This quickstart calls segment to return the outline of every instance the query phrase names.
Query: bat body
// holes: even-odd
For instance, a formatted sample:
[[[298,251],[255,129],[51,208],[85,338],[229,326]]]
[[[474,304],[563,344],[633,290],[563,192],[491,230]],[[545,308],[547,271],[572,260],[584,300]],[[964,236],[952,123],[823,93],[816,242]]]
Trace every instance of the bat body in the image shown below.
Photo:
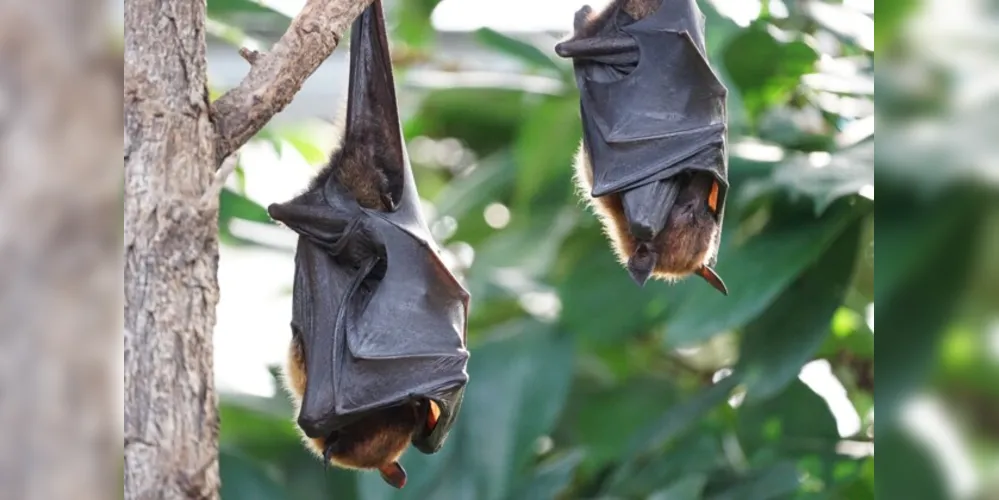
[[[351,58],[346,125],[341,146],[305,192],[288,202],[267,207],[271,216],[299,234],[295,259],[291,342],[284,382],[297,407],[297,423],[308,445],[327,462],[347,468],[379,470],[388,484],[402,488],[407,475],[397,460],[411,443],[424,454],[439,451],[459,412],[467,379],[466,321],[469,295],[440,260],[438,249],[420,212],[419,199],[403,142],[380,0],[374,1],[355,21],[351,30]]]
[[[703,39],[703,17],[694,0],[614,0],[603,12],[595,13],[587,5],[576,13],[573,36],[555,46],[558,55],[572,59],[580,98],[583,139],[576,162],[577,187],[590,199],[622,263],[640,286],[651,277],[671,280],[695,273],[726,295],[728,290],[713,269],[721,236],[724,204],[728,188],[726,145],[727,120],[725,102],[727,92],[707,63]]]

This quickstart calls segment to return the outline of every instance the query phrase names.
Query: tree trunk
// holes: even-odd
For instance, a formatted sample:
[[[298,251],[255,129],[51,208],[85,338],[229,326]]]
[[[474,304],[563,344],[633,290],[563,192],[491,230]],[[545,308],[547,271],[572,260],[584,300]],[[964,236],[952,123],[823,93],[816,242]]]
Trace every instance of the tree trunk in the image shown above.
[[[121,177],[116,167],[120,121],[116,111],[120,65],[109,66],[105,0],[35,0],[28,2],[4,2],[0,9],[0,280],[0,446],[0,489],[4,498],[101,500],[114,496],[119,483],[108,465],[117,462],[117,400],[113,396],[121,322],[116,312],[120,304],[120,233],[112,223],[119,215]]]
[[[213,375],[212,332],[218,298],[217,267],[218,256],[217,203],[200,201],[213,179],[216,165],[206,79],[205,0],[128,0],[125,12],[125,179],[124,220],[125,406],[124,495],[126,499],[169,498],[218,498],[218,441],[219,423]]]

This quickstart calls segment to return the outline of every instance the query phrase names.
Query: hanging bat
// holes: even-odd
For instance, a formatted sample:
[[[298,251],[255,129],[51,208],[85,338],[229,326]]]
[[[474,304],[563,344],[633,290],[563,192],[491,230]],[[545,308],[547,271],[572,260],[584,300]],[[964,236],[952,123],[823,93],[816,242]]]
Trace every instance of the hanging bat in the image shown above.
[[[726,89],[713,72],[705,56],[703,18],[694,0],[615,0],[599,14],[586,5],[575,14],[574,35],[554,47],[559,56],[572,59],[580,99],[583,139],[576,161],[576,179],[579,190],[589,196],[621,263],[640,286],[651,277],[673,280],[695,273],[727,296],[727,287],[712,267],[717,259],[727,190],[726,121]]]
[[[419,208],[419,199],[402,137],[381,3],[375,0],[352,24],[347,118],[341,146],[304,193],[286,203],[268,206],[270,216],[298,233],[293,291],[292,338],[284,380],[296,406],[298,426],[307,445],[326,462],[346,468],[378,470],[388,484],[403,488],[407,475],[398,460],[410,443],[426,455],[439,451],[458,415],[467,379],[466,323],[469,295],[444,265]]]

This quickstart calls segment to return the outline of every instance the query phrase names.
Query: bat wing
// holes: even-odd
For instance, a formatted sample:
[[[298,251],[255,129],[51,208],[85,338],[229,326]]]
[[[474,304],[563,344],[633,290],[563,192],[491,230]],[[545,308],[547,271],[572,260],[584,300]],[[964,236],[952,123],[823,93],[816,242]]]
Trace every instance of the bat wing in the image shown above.
[[[377,410],[414,401],[434,400],[441,411],[432,432],[417,433],[412,442],[425,454],[438,451],[457,415],[467,380],[466,322],[469,294],[444,265],[419,208],[419,198],[402,138],[383,16],[377,1],[353,23],[348,107],[343,146],[331,162],[333,169],[362,168],[385,182],[361,187],[378,190],[384,210],[364,207],[331,169],[317,178],[306,193],[286,204],[272,206],[271,215],[299,233],[293,303],[293,326],[303,336],[308,379],[301,407],[322,416],[332,430],[338,429]]]
[[[726,90],[706,60],[703,39],[703,17],[693,0],[663,0],[657,11],[641,20],[629,23],[627,14],[607,16],[590,37],[564,42],[557,49],[561,55],[574,58],[574,67],[580,95],[584,140],[593,170],[592,196],[599,197],[667,178],[690,168],[713,172],[723,186],[727,188],[726,131]]]
[[[407,174],[399,211],[387,213],[362,208],[343,190],[310,191],[285,204],[271,205],[271,215],[300,234],[296,252],[292,328],[304,340],[306,367],[329,367],[321,370],[311,368],[302,406],[329,415],[332,428],[342,427],[371,411],[413,400],[434,399],[442,412],[432,433],[414,438],[414,444],[425,453],[435,452],[442,445],[458,412],[467,380],[466,322],[469,294],[445,266],[415,203],[419,202],[411,176]]]

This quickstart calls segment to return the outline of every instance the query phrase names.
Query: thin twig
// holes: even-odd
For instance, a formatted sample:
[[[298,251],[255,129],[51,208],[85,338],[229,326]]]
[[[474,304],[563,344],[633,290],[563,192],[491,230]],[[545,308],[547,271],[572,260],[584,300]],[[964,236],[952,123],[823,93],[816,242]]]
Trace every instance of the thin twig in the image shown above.
[[[218,199],[229,175],[233,172],[238,165],[239,161],[239,153],[237,152],[224,160],[221,166],[216,172],[215,176],[212,183],[201,198],[200,203],[204,206],[217,202]]]
[[[228,91],[211,104],[211,116],[215,129],[216,164],[220,166],[224,159],[244,144],[268,122],[272,116],[286,107],[305,81],[333,51],[350,25],[373,0],[307,0],[305,5],[276,44],[269,51],[244,57],[251,63],[250,70],[238,86]]]
[[[251,49],[245,47],[241,47],[238,52],[241,57],[245,60],[251,65],[254,65],[258,61],[262,54],[259,51]]]

